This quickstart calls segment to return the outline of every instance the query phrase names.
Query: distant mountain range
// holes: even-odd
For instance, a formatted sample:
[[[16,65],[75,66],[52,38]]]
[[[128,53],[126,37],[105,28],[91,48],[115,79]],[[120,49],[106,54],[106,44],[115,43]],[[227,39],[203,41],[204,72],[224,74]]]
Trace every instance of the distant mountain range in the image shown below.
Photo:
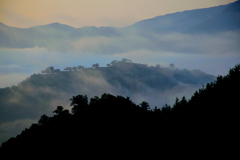
[[[123,37],[127,35],[131,35],[136,37],[140,36],[144,38],[148,38],[148,36],[153,34],[158,35],[169,33],[186,33],[190,34],[195,33],[208,33],[226,31],[235,31],[240,29],[240,1],[236,1],[236,2],[226,5],[202,9],[198,9],[181,12],[174,13],[156,17],[151,19],[144,20],[136,23],[130,26],[124,28],[102,27],[91,27],[75,28],[64,24],[56,23],[28,28],[23,29],[12,27],[7,26],[0,22],[0,47],[13,48],[21,48],[44,47],[50,50],[59,50],[63,51],[68,50],[72,47],[72,42],[76,41],[83,38],[90,37],[96,37],[119,38]]]
[[[202,22],[194,26],[189,29],[189,32],[196,32],[194,33],[203,32],[211,33],[209,32],[228,31],[239,31],[240,27],[240,1],[237,1],[235,2],[227,7],[222,11],[216,14]]]
[[[215,7],[200,9],[191,10],[169,14],[162,16],[158,16],[154,18],[145,20],[138,22],[131,26],[129,27],[132,28],[137,29],[140,31],[150,31],[158,33],[175,32],[185,32],[194,27],[204,22],[210,18],[224,11],[226,8],[231,7],[231,3],[227,5],[223,5]]]

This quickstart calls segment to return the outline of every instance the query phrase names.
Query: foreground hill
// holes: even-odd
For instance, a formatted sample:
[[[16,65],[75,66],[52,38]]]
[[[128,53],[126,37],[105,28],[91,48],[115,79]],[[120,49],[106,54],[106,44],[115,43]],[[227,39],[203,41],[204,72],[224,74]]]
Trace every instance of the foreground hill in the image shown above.
[[[66,67],[64,71],[50,67],[42,71],[42,74],[34,74],[16,86],[0,89],[0,125],[2,132],[0,137],[4,138],[5,136],[13,135],[22,128],[36,121],[43,114],[51,115],[52,110],[58,105],[69,106],[69,98],[73,95],[81,94],[86,95],[89,97],[100,96],[104,93],[109,93],[115,95],[130,96],[134,102],[138,104],[144,101],[148,101],[153,108],[156,106],[161,107],[166,103],[172,104],[176,96],[184,96],[189,97],[196,90],[206,83],[214,81],[215,77],[207,74],[198,70],[177,69],[172,63],[169,67],[161,67],[160,65],[150,66],[134,63],[124,58],[122,61],[114,61],[107,65],[109,67],[99,67],[98,64],[94,64],[92,68],[85,68],[81,66],[71,67]]]
[[[207,84],[205,88],[200,89],[187,101],[184,96],[180,101],[177,97],[173,107],[166,105],[161,109],[156,108],[150,111],[149,104],[145,101],[138,105],[132,102],[129,97],[115,96],[108,94],[103,94],[100,98],[95,96],[88,101],[88,96],[78,95],[71,98],[72,113],[60,106],[54,111],[55,115],[51,117],[44,115],[39,119],[38,123],[32,124],[30,128],[26,128],[22,133],[15,138],[11,138],[6,142],[2,144],[1,153],[24,153],[25,150],[32,154],[41,151],[41,155],[51,155],[60,156],[67,155],[71,152],[77,152],[82,155],[88,153],[98,153],[106,151],[113,152],[122,151],[121,148],[130,149],[137,147],[137,149],[148,146],[154,145],[158,149],[159,145],[163,147],[168,147],[177,145],[179,147],[184,144],[184,149],[178,148],[177,151],[186,149],[190,152],[200,153],[199,149],[203,147],[206,150],[214,148],[218,150],[230,145],[235,136],[234,132],[237,130],[236,123],[237,123],[238,95],[236,92],[240,89],[240,65],[236,65],[234,69],[230,69],[229,74],[223,77],[218,76],[216,81]],[[65,153],[57,154],[55,153],[64,148]],[[213,152],[203,153],[211,156]]]

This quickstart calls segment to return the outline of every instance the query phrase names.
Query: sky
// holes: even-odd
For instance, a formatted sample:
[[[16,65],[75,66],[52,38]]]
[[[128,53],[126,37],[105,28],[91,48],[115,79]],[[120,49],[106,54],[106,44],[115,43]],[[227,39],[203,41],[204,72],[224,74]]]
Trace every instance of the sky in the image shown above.
[[[200,8],[204,8],[226,4],[236,1],[237,0],[67,0],[20,0],[0,0],[0,22],[1,22],[9,26],[23,28],[28,28],[33,26],[49,24],[49,23],[58,22],[63,24],[67,24],[74,27],[79,28],[85,26],[94,26],[98,27],[103,26],[119,27],[123,27],[131,25],[141,20],[150,18],[161,15],[187,10],[195,9]]]

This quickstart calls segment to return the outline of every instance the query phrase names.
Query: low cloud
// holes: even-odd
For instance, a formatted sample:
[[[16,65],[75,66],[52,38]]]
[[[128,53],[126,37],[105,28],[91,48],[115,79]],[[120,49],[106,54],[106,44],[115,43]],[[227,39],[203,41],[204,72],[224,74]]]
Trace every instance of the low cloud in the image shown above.
[[[207,35],[192,35],[176,33],[156,35],[125,34],[117,37],[105,37],[101,36],[95,37],[87,37],[72,41],[62,45],[62,49],[53,44],[58,42],[50,42],[46,48],[40,47],[20,49],[0,48],[0,88],[8,87],[17,84],[35,73],[39,73],[47,67],[53,66],[62,70],[68,66],[75,66],[82,65],[90,68],[92,64],[99,63],[102,67],[114,60],[119,60],[126,58],[133,60],[133,62],[152,65],[160,64],[161,67],[167,66],[172,63],[178,68],[199,69],[205,72],[216,76],[220,74],[224,75],[228,73],[229,68],[240,62],[240,45],[239,32],[224,32],[222,33]],[[89,74],[82,72],[82,74],[72,75],[77,77],[69,77],[69,79],[80,79],[80,81],[72,81],[65,85],[69,85],[72,87],[67,91],[63,92],[54,87],[44,86],[37,87],[33,85],[21,88],[19,93],[16,89],[11,90],[11,97],[4,97],[9,100],[5,104],[11,105],[7,108],[1,108],[1,137],[7,137],[7,131],[13,135],[20,130],[14,130],[14,126],[18,125],[24,127],[40,118],[41,114],[47,114],[51,115],[56,106],[62,105],[66,108],[71,109],[69,100],[72,96],[80,94],[88,95],[89,99],[95,96],[100,96],[104,93],[109,93],[115,95],[129,96],[134,102],[138,104],[143,101],[148,101],[152,107],[156,106],[161,107],[166,103],[172,105],[176,96],[189,98],[202,84],[191,84],[178,82],[175,86],[166,90],[161,90],[150,87],[142,82],[136,81],[133,86],[139,88],[140,92],[134,92],[129,87],[124,87],[119,83],[112,83],[107,80],[105,76],[97,72]],[[6,125],[13,126],[5,129]],[[46,100],[41,98],[45,94]],[[15,109],[16,105],[19,106],[18,110]],[[125,82],[131,84],[130,80]]]
[[[186,96],[188,98],[204,83],[212,81],[214,77],[199,71],[193,71],[156,67],[133,63],[126,63],[120,62],[117,70],[113,68],[87,69],[73,72],[61,72],[56,74],[46,75],[35,74],[28,78],[17,86],[0,90],[0,111],[0,123],[3,133],[1,133],[3,138],[18,132],[18,127],[15,131],[14,127],[6,127],[6,125],[13,126],[17,124],[21,126],[36,122],[42,114],[52,115],[52,111],[56,109],[56,107],[60,105],[67,109],[71,110],[70,103],[70,98],[79,94],[87,95],[89,99],[95,96],[100,96],[104,93],[109,93],[115,95],[121,95],[125,97],[129,96],[136,105],[146,100],[153,107],[161,107],[166,103],[172,105],[176,97]]]
[[[181,68],[194,69],[199,69],[207,73],[218,75],[223,75],[227,74],[228,70],[240,61],[240,41],[238,32],[225,32],[225,33],[214,35],[190,35],[175,33],[167,35],[150,36],[148,39],[141,36],[137,36],[131,35],[119,37],[101,37],[83,38],[72,43],[72,49],[64,53],[61,53],[57,51],[50,51],[45,48],[40,48],[12,49],[0,48],[0,73],[1,81],[0,86],[1,88],[17,84],[34,73],[40,73],[45,67],[53,66],[62,70],[67,66],[75,66],[82,65],[86,67],[91,67],[92,64],[99,63],[101,67],[114,60],[120,60],[123,58],[127,58],[137,62],[152,65],[159,64],[163,66],[167,66],[172,63]]]
[[[100,54],[122,54],[127,52],[131,52],[139,50],[147,50],[153,52],[159,52],[159,54],[166,52],[192,54],[212,54],[216,55],[227,54],[238,54],[240,50],[240,44],[239,46],[240,36],[240,32],[236,32],[228,31],[229,32],[224,32],[212,34],[192,34],[174,33],[150,34],[136,34],[132,33],[126,34],[125,32],[122,36],[116,37],[102,37],[104,36],[94,37],[80,38],[79,40],[72,42],[72,49],[81,54],[87,53]]]

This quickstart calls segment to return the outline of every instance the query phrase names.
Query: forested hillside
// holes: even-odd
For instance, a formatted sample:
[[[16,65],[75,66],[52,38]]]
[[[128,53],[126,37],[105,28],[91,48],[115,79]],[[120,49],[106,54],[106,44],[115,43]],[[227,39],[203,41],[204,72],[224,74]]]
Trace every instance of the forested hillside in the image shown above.
[[[106,149],[116,151],[120,146],[124,147],[145,146],[145,144],[151,145],[156,144],[165,144],[170,143],[174,145],[179,142],[197,147],[208,144],[205,148],[218,147],[228,144],[232,137],[228,137],[229,135],[233,136],[236,129],[237,111],[239,105],[238,96],[238,92],[240,88],[240,65],[236,65],[234,69],[230,69],[229,74],[223,77],[219,75],[215,82],[208,83],[205,87],[196,91],[192,97],[188,100],[184,97],[180,99],[176,98],[175,104],[171,107],[166,104],[162,109],[158,108],[150,109],[148,102],[144,101],[138,105],[133,102],[129,97],[117,96],[109,94],[104,94],[100,97],[95,96],[90,99],[85,95],[79,95],[71,97],[71,112],[59,106],[53,111],[54,115],[50,117],[46,115],[42,115],[38,122],[31,125],[31,127],[24,130],[16,138],[12,138],[2,144],[1,153],[7,153],[18,152],[22,153],[26,151],[37,154],[40,150],[42,154],[47,154],[64,149],[66,153],[69,151],[78,151],[80,154],[86,152],[104,151],[102,144]],[[222,132],[227,130],[228,133]],[[82,146],[83,150],[79,150]]]
[[[2,130],[0,142],[15,135],[22,130],[23,127],[27,127],[34,122],[43,114],[51,115],[52,110],[58,105],[62,105],[69,108],[69,99],[74,95],[82,94],[89,97],[100,96],[104,93],[109,93],[113,95],[121,95],[125,97],[130,97],[137,104],[146,101],[150,104],[152,108],[156,107],[161,107],[166,103],[172,105],[176,96],[186,96],[188,99],[192,93],[206,83],[214,81],[215,77],[207,74],[198,70],[193,70],[179,69],[172,64],[168,67],[161,67],[160,65],[150,66],[134,63],[124,58],[122,61],[113,61],[105,67],[101,67],[97,64],[93,64],[92,68],[86,68],[80,65],[73,67],[67,67],[62,71],[53,67],[49,67],[45,69],[39,74],[35,74],[18,84],[20,85],[0,89],[0,129]]]

